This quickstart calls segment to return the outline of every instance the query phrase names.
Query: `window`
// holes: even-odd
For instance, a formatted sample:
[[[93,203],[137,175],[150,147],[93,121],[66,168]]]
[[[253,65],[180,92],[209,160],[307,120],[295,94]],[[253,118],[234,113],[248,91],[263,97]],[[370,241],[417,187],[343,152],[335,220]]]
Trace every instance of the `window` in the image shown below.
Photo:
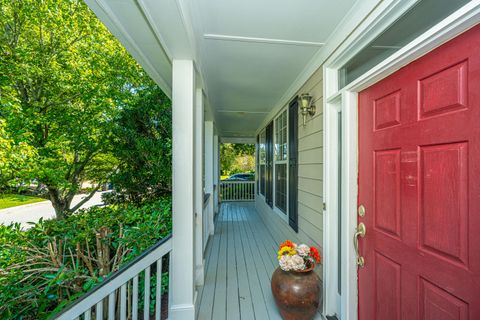
[[[275,163],[275,206],[286,214],[287,212],[287,162],[288,157],[287,138],[287,112],[285,109],[275,120],[275,153],[274,157]]]
[[[387,29],[353,57],[340,71],[339,76],[339,87],[342,88],[391,55],[436,24],[461,7],[471,0],[421,0],[408,11]]]
[[[260,189],[260,193],[265,196],[266,174],[266,134],[264,129],[260,134],[259,143],[259,169]]]

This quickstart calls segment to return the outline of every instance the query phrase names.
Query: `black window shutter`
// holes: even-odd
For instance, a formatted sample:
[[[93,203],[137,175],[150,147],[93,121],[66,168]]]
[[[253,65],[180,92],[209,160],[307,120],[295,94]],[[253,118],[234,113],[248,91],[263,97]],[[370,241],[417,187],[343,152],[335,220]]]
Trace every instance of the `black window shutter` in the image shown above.
[[[268,124],[266,131],[266,187],[266,201],[269,206],[273,208],[273,121]]]
[[[298,233],[298,103],[296,97],[289,105],[289,134],[288,140],[289,150],[289,177],[288,181],[289,187],[289,225]]]

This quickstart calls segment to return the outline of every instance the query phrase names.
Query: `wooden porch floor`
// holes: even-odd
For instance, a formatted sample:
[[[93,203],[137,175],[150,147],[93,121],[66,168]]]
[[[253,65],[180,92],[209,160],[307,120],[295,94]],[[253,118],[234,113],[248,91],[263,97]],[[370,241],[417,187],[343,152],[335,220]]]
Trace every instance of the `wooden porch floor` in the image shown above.
[[[279,244],[285,240],[283,235],[275,230],[268,229],[257,212],[253,203],[223,203],[216,223],[215,234],[210,240],[207,248],[205,285],[199,289],[199,304],[197,320],[254,319],[262,320],[273,319],[281,319],[274,302],[270,287],[270,277],[278,265],[276,253]],[[322,319],[318,313],[316,319]]]

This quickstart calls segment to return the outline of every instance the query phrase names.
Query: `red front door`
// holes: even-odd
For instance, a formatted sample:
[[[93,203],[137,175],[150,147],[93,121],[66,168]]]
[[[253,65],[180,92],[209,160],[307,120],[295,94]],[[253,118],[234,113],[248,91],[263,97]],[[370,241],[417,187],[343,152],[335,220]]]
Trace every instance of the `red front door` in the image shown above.
[[[480,26],[477,26],[417,60],[359,94],[359,205],[365,205],[365,216],[357,219],[366,225],[366,237],[359,238],[361,255],[365,257],[365,266],[359,268],[359,320],[451,320],[480,320]]]

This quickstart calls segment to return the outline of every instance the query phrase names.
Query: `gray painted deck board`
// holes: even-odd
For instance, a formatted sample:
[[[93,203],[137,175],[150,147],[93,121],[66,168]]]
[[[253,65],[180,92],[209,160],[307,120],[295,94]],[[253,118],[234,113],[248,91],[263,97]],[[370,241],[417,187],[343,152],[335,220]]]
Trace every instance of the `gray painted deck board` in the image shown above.
[[[225,221],[227,232],[227,242],[228,240],[227,249],[227,299],[226,312],[228,320],[240,320],[240,308],[238,288],[238,282],[236,249],[234,241],[233,225],[236,221],[233,221],[233,214],[231,210],[228,210],[224,216],[227,220]]]
[[[269,229],[257,212],[253,203],[236,203],[232,202],[222,204],[216,223],[214,236],[210,240],[206,253],[205,285],[199,289],[198,294],[199,303],[197,320],[276,320],[281,318],[275,304],[271,293],[270,282],[271,276],[278,265],[276,253],[279,244],[285,240],[285,235],[274,228]]]
[[[213,304],[213,300],[215,293],[217,266],[219,247],[220,242],[221,234],[216,227],[214,236],[209,240],[212,242],[211,246],[207,250],[207,256],[210,256],[207,266],[206,270],[205,281],[203,288],[201,290],[200,302],[198,314],[198,319],[212,319]]]
[[[244,228],[245,221],[245,217],[240,207],[236,207],[237,215],[239,219],[238,230],[242,241],[242,245],[244,253],[246,266],[248,275],[248,283],[250,287],[250,291],[253,303],[253,308],[255,319],[269,319],[265,301],[260,283],[258,271],[254,262],[254,258],[250,246],[251,246],[250,239],[247,238]]]
[[[242,241],[240,234],[240,230],[238,225],[241,220],[240,219],[237,213],[237,211],[231,210],[232,215],[234,238],[237,257],[237,267],[238,283],[239,301],[240,307],[241,319],[255,319],[249,282],[249,276],[247,272],[247,269]]]
[[[199,302],[198,320],[247,319],[280,319],[273,300],[270,289],[270,277],[276,267],[276,242],[281,242],[281,238],[275,241],[256,211],[252,203],[227,203],[222,205],[221,211],[217,220],[215,234],[207,249],[206,256],[206,277],[204,287],[199,288]]]
[[[226,303],[227,281],[227,261],[226,257],[227,253],[227,247],[228,243],[226,225],[226,215],[222,215],[218,218],[217,227],[222,235],[221,237],[220,246],[218,257],[218,261],[216,279],[215,293],[214,297],[213,312],[212,319],[226,319]]]
[[[256,212],[252,207],[249,211],[247,208],[241,208],[245,215],[252,215],[251,217],[245,219],[248,223],[244,224],[247,235],[251,240],[251,248],[253,252],[259,278],[267,309],[269,315],[269,319],[281,319],[280,315],[276,307],[271,291],[270,280],[273,273],[277,266],[272,261],[270,257],[276,257],[276,250],[265,250],[263,236],[266,232],[266,227],[256,214]],[[261,225],[263,230],[259,232],[255,232],[249,223],[253,221],[257,226]]]

